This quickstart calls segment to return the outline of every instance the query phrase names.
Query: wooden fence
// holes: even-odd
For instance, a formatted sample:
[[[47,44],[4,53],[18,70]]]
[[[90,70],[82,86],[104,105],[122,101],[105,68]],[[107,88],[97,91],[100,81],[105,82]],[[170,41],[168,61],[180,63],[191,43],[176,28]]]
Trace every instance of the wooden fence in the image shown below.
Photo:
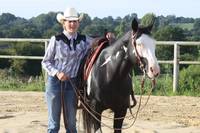
[[[200,42],[194,42],[176,41],[157,41],[156,44],[161,46],[164,45],[173,45],[174,47],[174,59],[172,60],[159,60],[158,62],[161,64],[173,64],[173,92],[177,92],[176,91],[178,87],[179,76],[179,65],[182,64],[193,64],[200,65],[200,61],[180,61],[180,47],[183,46],[192,46],[199,45],[200,47]],[[12,38],[0,38],[0,42],[33,42],[44,43],[45,47],[45,51],[46,50],[48,43],[49,39],[30,39]],[[0,58],[8,58],[23,59],[40,60],[42,60],[43,57],[41,56],[22,56],[4,55],[0,55]]]

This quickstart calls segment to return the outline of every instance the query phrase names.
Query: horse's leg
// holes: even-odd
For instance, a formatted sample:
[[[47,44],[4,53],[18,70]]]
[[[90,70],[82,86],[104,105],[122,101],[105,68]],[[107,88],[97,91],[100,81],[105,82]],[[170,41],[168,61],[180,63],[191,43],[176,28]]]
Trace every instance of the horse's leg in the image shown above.
[[[101,124],[101,116],[97,115],[96,116],[96,117],[98,120],[95,119],[94,124],[94,133],[102,133]]]
[[[94,133],[102,133],[101,124],[101,115],[103,110],[102,109],[99,102],[98,104],[95,99],[94,101],[93,99],[92,103],[93,107],[94,110],[92,111],[95,117],[96,118],[93,117],[94,131]]]
[[[125,109],[121,109],[123,110],[116,112],[115,110],[114,114],[114,118],[123,118],[123,119],[115,119],[114,122],[113,129],[114,127],[114,133],[121,133],[121,130],[119,130],[123,127],[122,126],[124,118],[123,117],[125,117],[127,111],[126,107]]]

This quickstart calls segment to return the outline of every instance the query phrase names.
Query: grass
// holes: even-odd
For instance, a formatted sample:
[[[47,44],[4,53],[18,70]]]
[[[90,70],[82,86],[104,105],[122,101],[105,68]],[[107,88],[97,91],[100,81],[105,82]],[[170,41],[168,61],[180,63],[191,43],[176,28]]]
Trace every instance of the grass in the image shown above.
[[[160,77],[156,79],[156,84],[152,91],[152,95],[166,96],[170,96],[174,95],[172,87],[172,77],[168,75],[164,75],[160,76]],[[148,95],[152,88],[152,84],[151,79],[150,81],[147,77],[145,80],[145,81],[143,94]],[[137,77],[136,80],[137,81],[134,81],[135,86],[134,89],[136,94],[141,94],[141,77]]]
[[[1,79],[0,82],[0,90],[3,91],[44,91],[45,84],[43,79],[40,75],[40,77],[36,77],[31,80],[33,81],[24,81],[24,79],[21,79],[18,77],[15,78],[9,77],[5,79]]]
[[[172,96],[179,95],[190,96],[194,96],[199,97],[200,95],[199,90],[197,89],[193,90],[189,90],[182,88],[178,88],[177,92],[174,93],[173,90],[173,86],[172,88],[173,83],[173,79],[172,75],[166,74],[164,75],[160,75],[156,80],[156,85],[152,92],[152,95],[161,96]],[[141,93],[141,77],[137,76],[133,81],[135,94],[140,95]],[[144,89],[143,93],[144,95],[148,95],[151,89],[151,81],[147,78],[145,81]],[[181,84],[180,86],[182,86]]]
[[[0,81],[0,91],[44,91],[45,85],[44,78],[41,76],[37,77],[33,77],[31,81],[27,79],[25,80],[18,77],[12,78],[13,77],[1,78]],[[151,94],[153,95],[160,96],[169,96],[180,95],[191,96],[195,96],[199,97],[200,95],[199,90],[187,90],[183,88],[179,88],[178,91],[179,92],[174,93],[172,87],[173,81],[172,75],[167,74],[165,75],[161,75],[157,78],[156,82],[157,82],[155,87]],[[141,93],[141,76],[137,76],[133,78],[134,90],[134,91],[136,95],[140,95]],[[150,81],[147,77],[144,85],[144,89],[142,94],[147,95],[150,93],[151,89],[151,79]]]
[[[175,25],[177,25],[177,26],[183,29],[192,30],[193,28],[193,23],[179,23]]]

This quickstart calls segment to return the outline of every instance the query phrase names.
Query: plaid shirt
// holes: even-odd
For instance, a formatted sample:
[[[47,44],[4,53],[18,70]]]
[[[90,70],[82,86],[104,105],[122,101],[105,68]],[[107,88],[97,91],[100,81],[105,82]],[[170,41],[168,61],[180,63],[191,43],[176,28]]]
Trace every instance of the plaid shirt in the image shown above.
[[[68,42],[64,41],[61,39],[56,39],[56,36],[52,36],[49,43],[48,47],[45,53],[44,57],[42,61],[42,67],[47,71],[49,75],[54,76],[55,76],[57,72],[64,72],[68,77],[72,78],[77,76],[78,71],[81,61],[86,54],[88,50],[91,46],[93,39],[87,36],[85,36],[85,40],[80,40],[76,41],[78,34],[77,32],[74,36],[70,36],[66,31],[62,32],[64,33],[65,37],[67,37]],[[75,41],[77,43],[74,45]]]

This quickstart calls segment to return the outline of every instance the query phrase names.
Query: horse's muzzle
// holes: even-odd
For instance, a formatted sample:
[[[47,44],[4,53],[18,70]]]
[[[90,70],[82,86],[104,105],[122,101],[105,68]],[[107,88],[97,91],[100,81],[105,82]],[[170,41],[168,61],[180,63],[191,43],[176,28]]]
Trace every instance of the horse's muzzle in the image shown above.
[[[158,77],[158,76],[160,73],[160,69],[158,65],[155,66],[151,67],[150,66],[148,73],[147,72],[148,77],[153,78]]]

